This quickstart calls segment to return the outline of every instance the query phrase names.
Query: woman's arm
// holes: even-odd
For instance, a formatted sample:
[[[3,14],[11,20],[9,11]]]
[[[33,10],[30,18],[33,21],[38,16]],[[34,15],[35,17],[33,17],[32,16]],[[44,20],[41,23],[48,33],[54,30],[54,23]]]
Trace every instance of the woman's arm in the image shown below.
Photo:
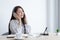
[[[31,26],[29,25],[24,25],[26,26],[26,31],[28,35],[31,31]]]
[[[11,20],[10,23],[10,29],[13,34],[14,34],[18,33],[18,31],[16,27],[16,24],[14,20]]]

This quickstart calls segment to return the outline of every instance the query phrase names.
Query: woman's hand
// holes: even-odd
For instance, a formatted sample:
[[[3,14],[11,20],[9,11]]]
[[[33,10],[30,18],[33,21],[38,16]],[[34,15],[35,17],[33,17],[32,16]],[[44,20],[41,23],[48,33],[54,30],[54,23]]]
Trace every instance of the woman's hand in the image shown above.
[[[21,18],[19,16],[19,14],[18,16],[15,12],[13,15],[19,22],[20,25],[21,23]]]
[[[20,20],[21,19],[15,12],[13,15],[16,19]]]

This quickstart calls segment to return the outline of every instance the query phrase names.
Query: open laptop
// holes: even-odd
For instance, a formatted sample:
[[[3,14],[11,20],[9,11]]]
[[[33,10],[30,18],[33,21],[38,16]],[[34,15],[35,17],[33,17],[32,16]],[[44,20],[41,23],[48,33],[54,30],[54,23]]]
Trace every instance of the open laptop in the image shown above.
[[[42,34],[41,32],[40,35],[49,35],[47,30],[48,28],[47,26]],[[47,33],[46,34],[46,32],[47,32]]]

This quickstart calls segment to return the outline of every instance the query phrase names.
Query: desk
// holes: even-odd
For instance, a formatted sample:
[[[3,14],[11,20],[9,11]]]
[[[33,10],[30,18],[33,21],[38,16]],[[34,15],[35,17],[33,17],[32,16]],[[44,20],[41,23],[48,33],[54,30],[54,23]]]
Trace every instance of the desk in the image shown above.
[[[44,36],[34,37],[28,38],[30,37],[27,38],[22,39],[24,40],[60,40],[60,35],[53,35],[55,36],[48,35],[50,36]],[[8,36],[0,36],[0,40],[15,40],[15,38],[5,38]]]

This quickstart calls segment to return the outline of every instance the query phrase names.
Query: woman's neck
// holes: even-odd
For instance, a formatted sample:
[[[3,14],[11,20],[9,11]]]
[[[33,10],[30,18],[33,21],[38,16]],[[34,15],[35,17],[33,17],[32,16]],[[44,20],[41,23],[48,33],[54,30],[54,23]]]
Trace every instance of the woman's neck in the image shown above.
[[[18,19],[19,25],[22,25],[22,20],[20,19],[19,21]]]

